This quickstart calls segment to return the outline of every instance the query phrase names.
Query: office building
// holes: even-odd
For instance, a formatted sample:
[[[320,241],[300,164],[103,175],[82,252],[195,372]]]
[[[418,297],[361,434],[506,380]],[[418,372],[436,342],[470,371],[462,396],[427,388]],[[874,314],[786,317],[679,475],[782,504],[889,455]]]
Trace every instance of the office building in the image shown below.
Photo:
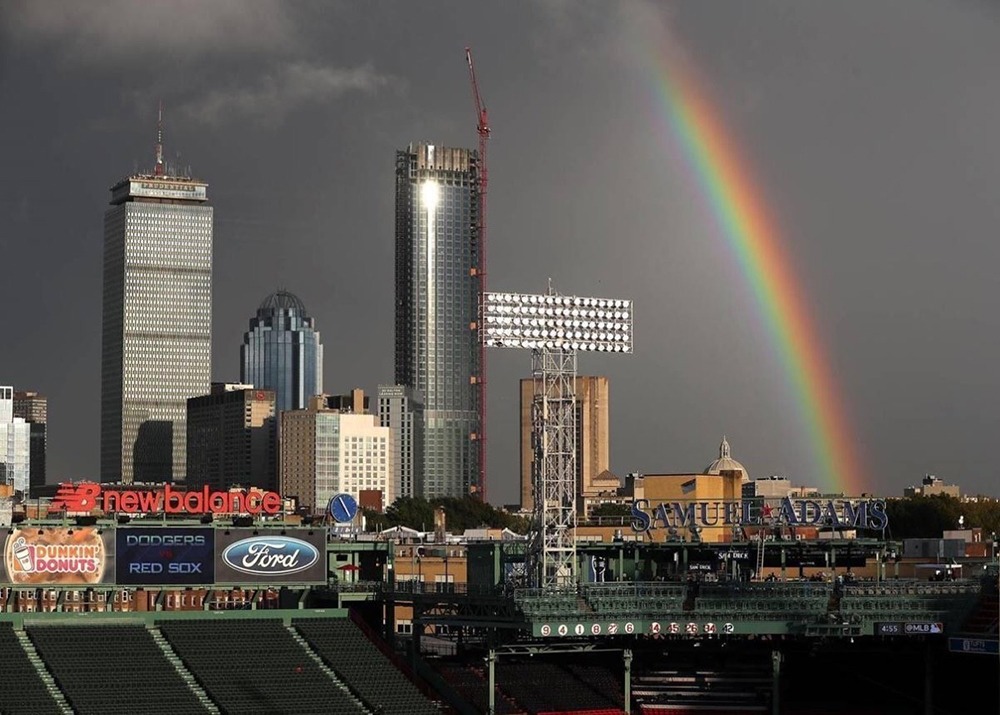
[[[419,391],[401,385],[379,385],[377,394],[379,422],[381,426],[389,428],[392,435],[392,456],[394,468],[393,480],[398,497],[414,497],[423,493],[423,403]]]
[[[396,499],[392,482],[391,431],[378,424],[375,415],[329,408],[326,395],[312,397],[306,409],[285,411],[280,414],[280,440],[279,455],[280,491],[285,498],[295,498],[300,509],[313,514],[322,514],[333,496],[343,493],[350,494],[358,501],[363,490],[379,490],[387,504]]]
[[[133,175],[112,186],[110,207],[105,214],[104,241],[101,429],[101,480],[128,482],[183,481],[186,473],[186,399],[209,393],[211,348],[213,208],[207,204],[207,183],[187,177],[167,175],[162,158],[162,142],[158,141],[154,173]]]
[[[12,387],[0,386],[0,485],[4,485],[23,495],[27,495],[29,488],[30,460],[30,426],[23,418],[14,416],[14,392]]]
[[[310,398],[323,392],[323,349],[318,332],[302,301],[292,293],[280,290],[265,298],[258,308],[255,317],[251,319],[241,347],[241,381],[261,389],[273,390],[277,396],[277,411],[305,409]]]
[[[619,480],[609,473],[609,382],[606,376],[578,376],[575,383],[577,464],[576,490],[578,503],[597,497],[603,493],[613,493],[620,485]],[[520,380],[521,508],[527,510],[533,509],[532,473],[535,454],[532,439],[532,407],[534,399],[534,380],[529,378]]]
[[[349,393],[341,395],[322,395],[323,401],[325,408],[338,411],[342,413],[365,414],[370,414],[370,398],[361,388],[355,388]]]
[[[33,391],[16,391],[13,395],[13,416],[23,418],[29,425],[29,450],[30,456],[29,493],[33,496],[39,488],[45,485],[46,481],[47,398]]]
[[[255,487],[265,490],[277,490],[275,395],[273,391],[255,388],[251,385],[223,383],[212,383],[211,394],[187,399],[187,485],[192,486],[208,485],[216,490],[227,490],[232,486]]]
[[[478,157],[476,151],[415,143],[396,153],[395,349],[395,384],[418,390],[423,398],[423,483],[421,497],[459,496],[479,492],[478,387],[475,381],[481,372],[477,319],[478,303]]]

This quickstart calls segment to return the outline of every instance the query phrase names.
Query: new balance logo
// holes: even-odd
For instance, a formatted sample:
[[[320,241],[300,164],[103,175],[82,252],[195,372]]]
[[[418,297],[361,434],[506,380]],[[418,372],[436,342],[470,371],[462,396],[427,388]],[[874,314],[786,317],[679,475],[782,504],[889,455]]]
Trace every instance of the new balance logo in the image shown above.
[[[81,483],[77,484],[67,483],[61,483],[49,507],[50,511],[63,510],[70,512],[89,512],[98,506],[97,498],[101,492],[101,485],[94,483]]]

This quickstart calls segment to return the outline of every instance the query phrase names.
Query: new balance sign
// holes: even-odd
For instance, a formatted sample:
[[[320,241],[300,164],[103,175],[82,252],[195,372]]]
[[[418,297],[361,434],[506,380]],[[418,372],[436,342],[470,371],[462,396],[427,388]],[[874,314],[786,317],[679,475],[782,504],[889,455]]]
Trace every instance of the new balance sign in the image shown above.
[[[103,490],[100,484],[85,482],[77,484],[62,483],[50,505],[50,510],[64,510],[68,513],[89,511],[99,507],[105,512],[118,512],[130,514],[157,513],[186,515],[227,514],[274,515],[281,513],[282,503],[281,496],[275,492],[241,492],[213,491],[206,486],[199,490],[177,490],[168,485],[156,490]]]

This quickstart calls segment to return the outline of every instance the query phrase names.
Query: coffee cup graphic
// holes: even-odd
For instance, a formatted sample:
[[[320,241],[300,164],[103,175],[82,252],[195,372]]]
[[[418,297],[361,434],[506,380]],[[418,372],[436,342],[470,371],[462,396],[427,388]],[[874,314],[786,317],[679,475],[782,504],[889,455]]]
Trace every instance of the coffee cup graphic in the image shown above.
[[[26,572],[30,572],[34,570],[31,554],[24,537],[20,537],[14,541],[13,550],[14,555],[19,564],[21,569]]]

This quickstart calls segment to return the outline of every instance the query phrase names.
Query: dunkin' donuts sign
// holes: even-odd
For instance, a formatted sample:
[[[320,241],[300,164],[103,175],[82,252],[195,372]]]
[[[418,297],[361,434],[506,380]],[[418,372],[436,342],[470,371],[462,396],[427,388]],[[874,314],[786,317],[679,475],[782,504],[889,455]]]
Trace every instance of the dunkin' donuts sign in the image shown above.
[[[113,535],[92,527],[72,528],[42,528],[16,529],[7,535],[3,551],[3,566],[0,581],[21,585],[88,585],[115,582]]]

